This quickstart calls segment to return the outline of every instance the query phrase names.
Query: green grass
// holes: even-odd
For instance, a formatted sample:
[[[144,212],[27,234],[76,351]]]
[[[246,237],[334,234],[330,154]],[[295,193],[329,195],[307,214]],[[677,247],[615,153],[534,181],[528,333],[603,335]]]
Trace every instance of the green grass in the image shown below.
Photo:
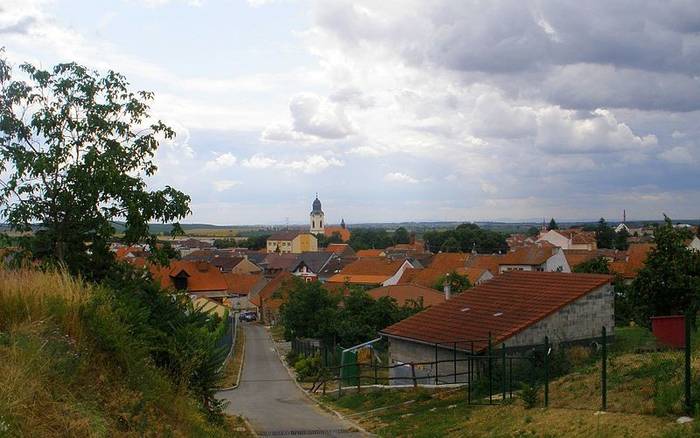
[[[51,437],[78,436],[83,437],[136,436],[207,437],[250,436],[241,427],[239,418],[225,417],[221,425],[209,422],[196,401],[186,389],[176,387],[168,376],[143,356],[136,345],[104,344],[88,323],[87,309],[92,296],[100,293],[100,288],[82,282],[65,274],[33,271],[8,271],[0,269],[0,437],[31,436]],[[128,327],[115,324],[118,320],[109,306],[92,307],[93,314],[105,321],[110,321],[111,339],[129,339]],[[119,329],[126,338],[117,338]]]

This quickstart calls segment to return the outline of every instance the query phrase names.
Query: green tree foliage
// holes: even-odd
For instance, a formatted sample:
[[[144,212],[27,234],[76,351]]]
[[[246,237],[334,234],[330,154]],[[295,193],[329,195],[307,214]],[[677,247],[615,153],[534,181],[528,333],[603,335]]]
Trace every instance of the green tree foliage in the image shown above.
[[[74,63],[60,64],[47,71],[26,63],[19,67],[26,80],[13,80],[11,67],[4,58],[0,58],[0,152],[0,170],[5,170],[7,175],[0,183],[0,215],[17,231],[30,231],[35,223],[41,227],[32,243],[35,256],[64,263],[74,272],[80,272],[90,278],[99,277],[112,261],[107,245],[114,232],[113,221],[125,219],[125,240],[129,243],[150,239],[155,244],[155,238],[149,235],[148,221],[170,222],[179,220],[190,213],[188,196],[170,187],[155,191],[148,191],[144,178],[154,175],[157,169],[153,157],[161,139],[172,139],[176,133],[160,121],[153,121],[149,115],[149,101],[153,99],[152,92],[130,92],[126,78],[110,70],[105,76]],[[177,223],[174,230],[182,231]]]
[[[396,244],[406,244],[410,243],[410,235],[406,228],[402,227],[398,227],[394,232],[393,237],[393,243]]]
[[[560,228],[554,218],[551,218],[551,219],[547,227],[547,230],[557,230]]]
[[[596,229],[596,233],[597,247],[602,248],[612,249],[614,247],[615,233],[614,229],[608,225],[604,218],[600,218]]]
[[[629,232],[624,228],[615,233],[614,244],[615,249],[624,251],[628,249],[629,245],[628,240],[629,236]]]
[[[218,249],[233,248],[239,247],[235,239],[231,238],[225,238],[223,239],[215,239],[213,243],[213,246]]]
[[[247,248],[253,250],[258,250],[266,248],[267,243],[267,239],[271,236],[268,234],[263,234],[265,235],[253,236],[249,237],[244,241],[240,243],[239,247]]]
[[[339,232],[333,232],[331,236],[327,236],[323,233],[316,234],[317,241],[320,248],[326,248],[329,244],[338,243],[343,243],[342,238]]]
[[[128,265],[119,263],[113,266],[104,280],[102,293],[95,295],[84,312],[92,336],[99,340],[97,348],[116,353],[114,357],[123,362],[118,364],[126,370],[138,365],[141,355],[146,354],[155,365],[166,372],[177,387],[191,392],[197,397],[203,410],[213,419],[219,419],[223,406],[221,401],[216,398],[216,388],[221,377],[220,368],[227,353],[227,346],[219,346],[219,341],[228,328],[228,322],[211,313],[206,313],[192,306],[192,302],[186,294],[168,294],[141,272]]]
[[[383,249],[393,245],[393,240],[391,235],[384,229],[372,228],[359,228],[357,229],[353,228],[351,236],[348,242],[351,247],[355,250],[372,249]]]
[[[330,292],[319,282],[305,282],[299,279],[293,279],[287,286],[287,300],[280,310],[281,320],[285,328],[286,339],[301,338],[314,338],[321,339],[328,345],[335,343],[345,346],[355,345],[372,339],[377,336],[378,331],[423,309],[423,302],[409,303],[400,307],[393,298],[385,297],[375,300],[360,288],[350,287],[349,293],[344,296]]]
[[[450,290],[452,294],[458,294],[472,287],[468,277],[460,274],[455,271],[453,271],[444,275],[439,278],[433,288],[443,292],[446,281],[450,286]]]
[[[611,274],[608,261],[603,257],[598,257],[593,259],[586,261],[580,264],[573,268],[573,272],[578,273],[605,274]]]
[[[649,254],[644,267],[639,272],[631,286],[630,297],[635,309],[636,319],[640,324],[649,325],[651,316],[671,315],[688,313],[695,316],[699,310],[700,284],[700,253],[688,249],[684,243],[687,236],[686,230],[679,230],[674,228],[670,219],[666,218],[665,224],[657,228],[655,235],[656,248],[652,250]]]
[[[434,252],[442,251],[447,252],[469,252],[475,249],[480,253],[489,253],[508,252],[508,247],[506,241],[507,234],[494,231],[481,229],[477,224],[461,224],[453,230],[437,231],[429,231],[424,233],[423,238],[427,243],[430,250]]]
[[[529,237],[535,237],[539,235],[540,231],[540,229],[536,227],[532,226],[534,227],[531,227],[527,230],[526,235]]]

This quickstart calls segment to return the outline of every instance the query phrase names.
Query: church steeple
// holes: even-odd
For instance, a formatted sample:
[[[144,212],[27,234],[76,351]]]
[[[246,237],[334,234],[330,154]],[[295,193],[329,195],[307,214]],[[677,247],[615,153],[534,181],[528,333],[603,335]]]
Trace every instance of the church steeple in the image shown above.
[[[310,214],[310,232],[313,234],[324,234],[324,214],[322,210],[321,202],[318,198],[318,193],[316,193],[316,197],[312,204],[312,210]]]
[[[345,229],[346,227],[346,225],[344,221],[344,218],[341,219],[341,225],[340,223],[341,228]]]

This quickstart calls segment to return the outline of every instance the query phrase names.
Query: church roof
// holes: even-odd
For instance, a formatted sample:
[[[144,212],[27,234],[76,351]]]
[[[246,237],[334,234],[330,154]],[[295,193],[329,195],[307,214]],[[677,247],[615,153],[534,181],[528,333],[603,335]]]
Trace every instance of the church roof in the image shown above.
[[[312,209],[312,213],[322,212],[322,207],[321,202],[318,198],[318,196],[317,195],[314,201],[313,200]]]

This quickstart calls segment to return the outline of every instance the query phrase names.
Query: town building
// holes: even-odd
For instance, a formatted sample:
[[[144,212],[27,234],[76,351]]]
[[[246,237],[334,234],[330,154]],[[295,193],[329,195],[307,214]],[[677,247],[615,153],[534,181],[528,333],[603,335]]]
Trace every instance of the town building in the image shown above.
[[[318,251],[318,241],[315,235],[309,232],[297,231],[283,231],[272,234],[267,240],[267,253],[290,253],[299,254],[303,252],[314,251]]]
[[[530,271],[553,272],[571,272],[571,270],[564,253],[561,247],[555,246],[547,242],[539,242],[534,245],[519,248],[504,255],[499,261],[499,273],[510,271]]]
[[[321,202],[318,198],[318,194],[312,204],[312,210],[310,213],[310,233],[315,234],[324,234],[324,213],[322,210]]]
[[[555,348],[562,344],[589,342],[600,337],[602,328],[606,328],[610,336],[614,335],[614,291],[612,285],[613,276],[605,275],[510,271],[454,297],[384,329],[380,333],[389,340],[389,356],[392,364],[423,363],[451,359],[458,353],[461,359],[466,352],[483,353],[488,347],[488,339],[499,349],[503,343],[510,352],[525,351],[543,343],[546,335]],[[414,368],[425,384],[434,380],[434,375],[452,372],[432,364]],[[458,372],[464,373],[460,381],[466,381],[466,362],[457,362]],[[401,377],[403,366],[392,370],[392,377]]]
[[[366,291],[372,298],[377,299],[384,297],[390,297],[396,300],[399,306],[420,304],[425,308],[445,302],[446,298],[444,293],[429,287],[412,284],[400,284],[396,285],[384,286]]]
[[[365,286],[384,286],[397,284],[406,269],[414,267],[408,260],[391,260],[384,258],[361,258],[344,267],[341,272],[334,275],[327,280],[328,284],[349,284]]]

